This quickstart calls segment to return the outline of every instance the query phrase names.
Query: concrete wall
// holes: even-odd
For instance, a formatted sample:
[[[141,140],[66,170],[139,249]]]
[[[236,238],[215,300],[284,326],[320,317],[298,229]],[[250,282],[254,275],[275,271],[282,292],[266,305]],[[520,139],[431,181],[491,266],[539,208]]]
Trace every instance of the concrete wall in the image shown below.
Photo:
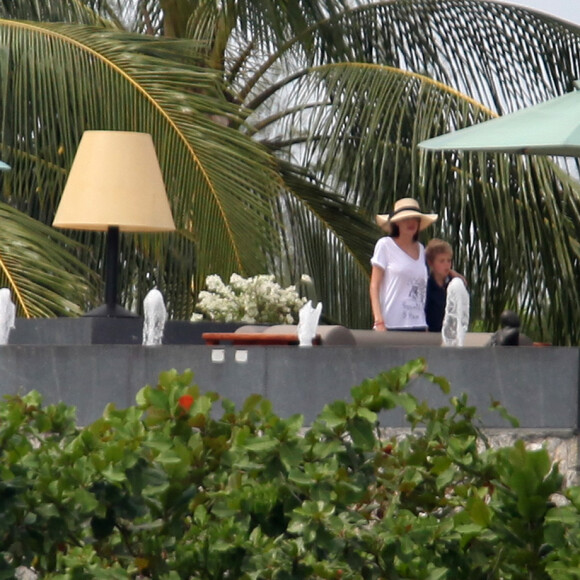
[[[203,345],[170,345],[156,346],[95,344],[91,345],[8,345],[0,347],[0,395],[37,389],[48,403],[62,401],[77,407],[79,421],[84,424],[100,416],[105,405],[111,401],[121,408],[133,404],[136,392],[146,384],[155,384],[160,372],[174,368],[180,372],[190,368],[195,374],[195,381],[204,390],[216,391],[240,405],[251,393],[259,393],[272,401],[275,411],[283,417],[302,412],[309,423],[331,400],[348,398],[351,387],[390,368],[418,357],[425,357],[431,372],[445,377],[451,382],[452,394],[468,393],[469,401],[478,408],[487,427],[505,427],[506,423],[495,413],[488,411],[491,400],[497,400],[521,420],[521,428],[544,429],[578,429],[579,350],[575,348],[505,347],[501,348],[381,347],[335,346],[319,347],[211,347]],[[414,385],[413,393],[433,404],[446,404],[447,399],[434,384],[423,381]],[[385,419],[390,427],[405,426],[401,411],[392,411]]]
[[[467,392],[470,404],[475,405],[495,445],[511,444],[515,438],[522,438],[530,446],[547,445],[569,483],[577,482],[579,412],[580,350],[576,348],[547,347],[445,348],[428,344],[409,346],[382,344],[321,346],[305,348],[293,346],[211,347],[204,344],[201,333],[215,329],[208,325],[173,322],[166,327],[163,346],[142,347],[142,319],[81,319],[17,320],[8,345],[0,346],[0,395],[22,393],[35,389],[43,395],[45,403],[65,402],[76,407],[79,424],[87,424],[100,417],[105,406],[111,402],[122,408],[133,404],[138,390],[147,384],[155,384],[160,373],[166,370],[193,370],[195,382],[205,391],[215,391],[241,405],[250,394],[259,393],[272,401],[275,412],[284,417],[297,413],[303,414],[307,424],[313,420],[327,402],[350,398],[350,389],[367,378],[418,357],[426,358],[430,372],[446,377],[451,382],[451,396]],[[437,386],[425,381],[416,381],[411,392],[433,405],[448,405],[448,396],[443,395]],[[392,410],[381,418],[384,427],[404,436],[407,427],[401,410]],[[520,420],[520,428],[513,430],[498,414],[488,411],[492,400],[499,401]],[[240,325],[229,325],[219,330],[231,331]]]

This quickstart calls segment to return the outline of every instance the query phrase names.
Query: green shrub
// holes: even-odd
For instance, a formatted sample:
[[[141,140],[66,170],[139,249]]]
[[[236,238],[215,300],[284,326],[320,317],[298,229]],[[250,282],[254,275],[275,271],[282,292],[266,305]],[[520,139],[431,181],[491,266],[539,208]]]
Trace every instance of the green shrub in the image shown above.
[[[0,550],[0,578],[12,578],[18,565],[34,569],[41,578],[85,579],[92,578],[232,579],[350,578],[371,579],[580,579],[580,488],[562,489],[562,477],[545,450],[527,451],[521,442],[502,449],[490,448],[465,397],[451,397],[449,406],[433,410],[406,390],[409,382],[419,375],[447,393],[447,381],[427,373],[422,359],[388,371],[352,389],[352,401],[336,401],[326,406],[313,424],[304,429],[301,415],[283,419],[274,413],[268,400],[252,395],[240,409],[213,393],[201,393],[192,382],[192,373],[163,372],[156,387],[147,386],[138,393],[136,406],[121,410],[108,406],[101,419],[82,429],[75,426],[74,411],[63,405],[42,407],[39,393],[7,398],[0,406]],[[405,409],[411,431],[406,437],[385,437],[380,420],[396,406]],[[557,508],[551,501],[556,493],[567,495],[567,504]]]

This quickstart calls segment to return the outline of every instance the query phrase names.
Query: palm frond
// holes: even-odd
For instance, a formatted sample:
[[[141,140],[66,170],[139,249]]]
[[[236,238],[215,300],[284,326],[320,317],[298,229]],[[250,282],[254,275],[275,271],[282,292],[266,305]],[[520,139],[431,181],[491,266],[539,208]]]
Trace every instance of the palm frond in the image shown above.
[[[424,75],[465,93],[499,114],[509,112],[570,90],[572,80],[578,77],[580,66],[578,59],[580,44],[578,26],[521,6],[487,0],[396,0],[376,3],[362,3],[331,18],[332,25],[340,29],[348,41],[350,61],[385,65]],[[320,64],[335,62],[338,55],[320,53]]]
[[[13,301],[17,308],[17,315],[25,317],[48,317],[81,315],[85,310],[87,305],[95,301],[97,296],[96,290],[97,286],[94,273],[75,256],[83,254],[84,249],[52,228],[43,225],[7,205],[2,203],[0,207],[0,219],[2,223],[0,230],[0,286],[10,289]]]
[[[238,126],[245,122],[238,109],[226,101],[215,74],[199,65],[190,43],[163,41],[74,26],[23,23],[5,20],[0,22],[0,45],[6,48],[0,55],[0,86],[3,126],[3,156],[14,168],[9,202],[46,223],[51,221],[80,137],[85,129],[137,130],[152,133],[178,230],[176,236],[179,241],[170,248],[166,237],[157,236],[155,250],[148,256],[146,271],[164,272],[172,251],[189,257],[180,263],[180,281],[195,278],[198,288],[209,273],[228,274],[233,271],[254,273],[264,271],[265,251],[271,248],[275,236],[265,227],[275,186],[278,182],[270,156],[265,149],[227,124]],[[124,252],[144,264],[145,257],[129,245]],[[121,287],[130,288],[129,273],[120,280]],[[174,295],[170,302],[183,304],[189,302]],[[190,284],[184,284],[182,293],[190,294]],[[77,235],[70,233],[75,239],[86,240],[86,234]]]
[[[440,155],[424,154],[416,145],[430,136],[490,118],[491,112],[471,99],[426,78],[391,68],[348,63],[319,67],[303,78],[299,89],[303,101],[319,102],[320,106],[290,116],[287,123],[305,136],[301,148],[303,162],[312,161],[311,173],[332,190],[338,191],[368,216],[389,211],[396,198],[408,196],[420,198],[424,206],[442,216],[432,234],[450,240],[455,250],[457,269],[466,273],[471,282],[475,317],[485,319],[488,330],[496,325],[501,311],[508,306],[524,312],[527,324],[540,319],[533,325],[550,336],[566,336],[573,342],[580,338],[573,320],[578,318],[578,261],[574,243],[580,232],[580,184],[568,177],[558,165],[548,158],[523,158],[515,156],[451,153]]]
[[[107,15],[107,19],[100,17],[98,9],[100,4],[99,0],[86,3],[81,0],[45,0],[41,2],[32,2],[28,0],[11,0],[7,2],[0,2],[0,18],[28,21],[47,22],[62,22],[109,27],[121,27],[120,23],[114,16],[113,11],[103,8],[102,12]]]
[[[290,281],[295,283],[306,273],[312,280],[315,295],[309,297],[323,302],[325,321],[352,327],[369,326],[371,318],[368,296],[368,283],[370,268],[370,256],[380,233],[361,212],[316,182],[300,168],[281,161],[280,167],[287,190],[277,201],[278,219],[283,226],[280,232],[286,248],[292,248],[280,274],[281,278],[286,267],[290,273]]]
[[[373,224],[374,213],[388,211],[397,197],[412,195],[442,216],[431,233],[452,241],[458,267],[471,281],[473,317],[484,319],[487,329],[495,329],[501,309],[518,308],[538,337],[569,344],[579,342],[579,185],[567,172],[576,170],[548,159],[454,153],[426,154],[416,147],[421,140],[562,94],[580,74],[580,28],[522,8],[485,0],[398,0],[349,4],[339,0],[179,1],[137,0],[131,23],[119,0],[77,0],[79,4],[142,35],[118,34],[103,29],[0,21],[0,105],[3,127],[2,157],[15,168],[3,200],[49,225],[82,131],[91,128],[144,130],[153,133],[179,232],[173,236],[133,236],[123,240],[123,258],[127,266],[122,286],[126,304],[144,295],[150,283],[167,290],[172,316],[187,315],[207,273],[259,273],[268,267],[294,283],[302,273],[310,274],[329,320],[362,327],[368,325],[368,258],[379,231]],[[70,233],[87,248],[83,257],[98,272],[102,261],[102,235]],[[72,21],[74,0],[44,3]],[[185,36],[187,41],[145,38],[143,34]],[[15,0],[15,10],[26,3]]]
[[[358,5],[320,24],[321,29],[331,23],[343,32],[350,51],[345,53],[318,51],[321,68],[293,68],[287,65],[298,56],[290,39],[260,72],[264,77],[276,77],[277,91],[271,91],[272,82],[253,88],[252,102],[260,105],[255,114],[256,138],[261,139],[283,159],[295,159],[314,180],[356,206],[369,216],[389,209],[397,197],[415,196],[444,216],[434,234],[448,238],[455,246],[457,265],[471,278],[475,318],[484,318],[488,329],[495,329],[501,310],[507,307],[519,309],[530,326],[536,328],[539,337],[566,343],[577,343],[577,292],[578,186],[552,160],[454,155],[422,157],[416,146],[423,139],[490,118],[494,114],[511,111],[564,92],[578,74],[579,28],[521,8],[492,2],[443,0],[405,1]],[[314,46],[323,46],[319,31],[313,27]],[[348,247],[353,238],[343,240]]]

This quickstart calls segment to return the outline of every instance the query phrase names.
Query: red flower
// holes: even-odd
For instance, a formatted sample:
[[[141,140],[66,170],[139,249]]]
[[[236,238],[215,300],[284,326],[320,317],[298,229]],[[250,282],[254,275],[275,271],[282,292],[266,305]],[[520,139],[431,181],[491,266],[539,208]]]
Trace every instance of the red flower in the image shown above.
[[[188,394],[184,395],[179,398],[178,403],[182,409],[186,410],[184,411],[189,411],[190,408],[194,401],[194,399],[192,395]]]

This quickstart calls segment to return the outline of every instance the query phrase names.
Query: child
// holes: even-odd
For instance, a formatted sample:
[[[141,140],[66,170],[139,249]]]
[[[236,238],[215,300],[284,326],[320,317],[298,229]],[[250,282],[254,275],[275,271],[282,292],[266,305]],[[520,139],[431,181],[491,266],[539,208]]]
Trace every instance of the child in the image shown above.
[[[455,273],[451,269],[453,254],[450,244],[440,239],[434,238],[426,245],[425,256],[430,272],[427,285],[425,312],[429,332],[441,332],[445,311],[447,286]]]

